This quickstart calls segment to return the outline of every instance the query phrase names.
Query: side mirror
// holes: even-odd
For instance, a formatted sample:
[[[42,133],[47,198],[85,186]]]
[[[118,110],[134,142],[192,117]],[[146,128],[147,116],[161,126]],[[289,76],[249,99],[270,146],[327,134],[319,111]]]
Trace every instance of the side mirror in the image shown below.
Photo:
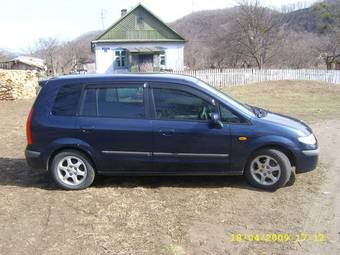
[[[212,125],[216,128],[223,128],[224,125],[223,124],[218,113],[211,113],[210,116],[211,121]]]

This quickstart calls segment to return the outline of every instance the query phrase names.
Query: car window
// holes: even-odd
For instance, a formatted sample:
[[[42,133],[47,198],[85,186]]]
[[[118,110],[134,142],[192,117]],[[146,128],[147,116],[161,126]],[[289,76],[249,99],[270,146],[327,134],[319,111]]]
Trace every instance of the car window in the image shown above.
[[[241,123],[241,119],[236,115],[229,110],[228,108],[223,105],[220,105],[220,109],[221,119],[222,122],[233,123]]]
[[[156,119],[171,120],[207,120],[210,118],[210,114],[214,111],[215,107],[208,102],[196,96],[184,91],[173,89],[166,89],[154,88],[153,93],[155,105],[156,115]]]
[[[84,97],[83,105],[81,115],[86,116],[98,116],[118,118],[145,118],[144,93],[143,88],[139,87],[134,87],[120,88],[112,87],[110,88],[90,88],[85,90]]]
[[[76,114],[80,96],[82,87],[78,85],[66,85],[62,87],[61,87],[56,97],[54,104],[52,108],[52,114],[62,116],[75,116]]]

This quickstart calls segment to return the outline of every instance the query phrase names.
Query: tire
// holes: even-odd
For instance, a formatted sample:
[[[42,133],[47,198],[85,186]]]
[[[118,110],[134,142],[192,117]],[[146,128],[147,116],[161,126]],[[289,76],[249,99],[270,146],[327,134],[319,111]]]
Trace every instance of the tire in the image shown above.
[[[296,169],[294,168],[292,168],[291,175],[288,181],[285,186],[287,187],[290,186],[294,185],[294,184],[296,180]]]
[[[245,175],[249,182],[254,186],[261,189],[267,190],[274,191],[286,185],[290,178],[292,171],[292,167],[288,158],[284,153],[278,150],[274,149],[262,149],[253,153],[250,158],[246,166],[245,171]]]
[[[67,150],[59,153],[54,157],[51,163],[50,172],[53,179],[57,185],[59,187],[66,190],[79,190],[84,189],[88,187],[93,183],[95,176],[95,171],[91,161],[87,156],[80,152],[75,150]]]

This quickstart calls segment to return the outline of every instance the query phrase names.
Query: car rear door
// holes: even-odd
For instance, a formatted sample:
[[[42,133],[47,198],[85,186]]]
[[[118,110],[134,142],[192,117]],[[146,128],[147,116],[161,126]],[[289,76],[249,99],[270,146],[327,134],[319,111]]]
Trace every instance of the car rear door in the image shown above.
[[[91,84],[86,86],[83,92],[79,115],[79,134],[82,140],[89,144],[95,150],[98,157],[97,162],[99,171],[106,172],[149,171],[152,167],[152,147],[151,143],[152,137],[152,126],[151,121],[147,119],[148,113],[147,103],[148,99],[146,88],[142,82],[129,83],[127,82],[118,82],[109,84]]]
[[[189,173],[198,174],[205,172],[224,172],[229,170],[229,159],[231,144],[229,125],[227,124],[222,128],[215,128],[209,119],[210,112],[218,112],[218,108],[213,99],[198,90],[179,84],[150,83],[151,110],[153,117],[152,125],[153,131],[153,171],[163,173],[167,172],[183,174],[187,172]]]

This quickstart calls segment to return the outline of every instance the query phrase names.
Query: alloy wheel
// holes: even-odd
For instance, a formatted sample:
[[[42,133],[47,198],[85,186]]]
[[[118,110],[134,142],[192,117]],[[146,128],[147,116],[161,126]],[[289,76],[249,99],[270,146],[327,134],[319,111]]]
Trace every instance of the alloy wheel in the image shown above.
[[[274,185],[280,179],[281,173],[281,168],[277,161],[273,158],[269,156],[265,155],[260,155],[255,158],[251,163],[250,168],[250,172],[252,176],[255,181],[262,185],[267,185],[265,186]]]
[[[57,169],[57,173],[58,177],[63,183],[71,186],[75,186],[80,184],[85,181],[87,174],[87,169],[86,165],[83,160],[78,157],[74,156],[66,156],[60,160]]]

